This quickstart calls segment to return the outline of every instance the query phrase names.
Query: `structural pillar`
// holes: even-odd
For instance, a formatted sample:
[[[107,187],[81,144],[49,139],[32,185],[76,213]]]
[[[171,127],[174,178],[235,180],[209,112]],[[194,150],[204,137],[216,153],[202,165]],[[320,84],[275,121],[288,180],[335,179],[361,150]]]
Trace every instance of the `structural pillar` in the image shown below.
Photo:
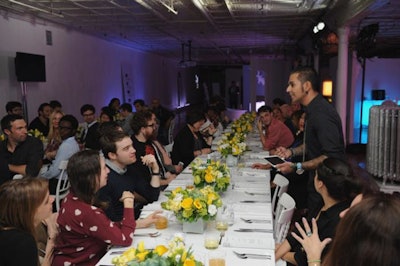
[[[343,26],[338,29],[338,36],[339,40],[338,47],[338,61],[336,82],[335,91],[335,105],[336,109],[340,116],[342,122],[343,130],[343,134],[346,142],[347,136],[347,122],[347,98],[348,76],[348,50],[349,30],[349,26]]]

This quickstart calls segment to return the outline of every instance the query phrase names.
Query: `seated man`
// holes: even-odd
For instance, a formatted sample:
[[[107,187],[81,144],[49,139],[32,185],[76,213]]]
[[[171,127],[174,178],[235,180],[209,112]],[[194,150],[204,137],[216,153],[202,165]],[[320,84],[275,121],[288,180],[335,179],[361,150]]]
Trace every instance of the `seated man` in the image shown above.
[[[100,199],[109,203],[106,213],[109,218],[114,221],[121,221],[123,214],[123,205],[120,200],[123,191],[129,191],[135,194],[135,202],[134,211],[136,220],[140,215],[141,210],[144,204],[157,200],[159,195],[160,179],[159,168],[153,155],[147,155],[140,158],[139,163],[151,169],[152,174],[149,178],[140,176],[133,172],[131,176],[127,170],[127,166],[137,161],[135,150],[132,145],[132,141],[128,135],[120,131],[110,131],[107,135],[103,135],[100,140],[102,151],[106,159],[106,164],[110,171],[108,175],[108,180],[107,185],[100,189],[99,194]]]
[[[29,125],[29,130],[37,130],[41,132],[46,138],[49,132],[49,118],[52,111],[50,104],[46,103],[43,103],[39,106],[38,111],[38,115],[34,120],[33,119]]]
[[[267,106],[263,106],[258,109],[258,113],[259,119],[257,125],[264,151],[265,150],[270,151],[271,154],[274,154],[275,149],[282,146],[286,148],[290,146],[294,142],[294,137],[289,128],[282,122],[276,119],[272,115],[272,111],[271,107]]]
[[[50,194],[54,195],[55,194],[58,181],[58,177],[61,171],[59,168],[60,163],[65,160],[67,160],[74,154],[80,150],[78,142],[76,141],[75,136],[78,126],[78,121],[74,116],[70,115],[64,115],[60,120],[59,125],[59,129],[62,142],[56,154],[55,158],[49,166],[49,167],[42,171],[40,175],[45,178],[49,180],[49,186]]]
[[[0,176],[0,183],[12,179],[15,174],[20,174],[24,176],[33,177],[37,176],[42,165],[43,151],[43,145],[40,140],[27,134],[27,125],[23,117],[19,115],[12,114],[4,116],[1,122],[2,130],[6,136],[6,139],[0,143],[0,169],[2,169]]]
[[[82,116],[83,116],[84,121],[83,126],[84,129],[81,136],[80,137],[80,142],[84,144],[85,148],[88,149],[100,150],[99,135],[97,128],[98,129],[99,124],[96,119],[95,112],[95,107],[90,104],[86,104],[81,107],[80,111]]]
[[[138,112],[133,116],[132,123],[132,129],[135,134],[131,136],[133,143],[133,145],[136,150],[136,152],[139,156],[143,156],[149,154],[155,156],[158,165],[160,170],[161,182],[162,188],[165,188],[170,182],[176,178],[176,170],[181,171],[183,166],[174,167],[171,160],[168,161],[168,165],[166,164],[163,156],[162,145],[156,145],[160,143],[155,139],[157,125],[157,121],[156,116],[153,112],[147,110],[145,111]],[[142,172],[142,175],[148,175],[149,171],[147,167],[143,167],[142,165],[136,163],[132,165],[132,169],[136,172]]]

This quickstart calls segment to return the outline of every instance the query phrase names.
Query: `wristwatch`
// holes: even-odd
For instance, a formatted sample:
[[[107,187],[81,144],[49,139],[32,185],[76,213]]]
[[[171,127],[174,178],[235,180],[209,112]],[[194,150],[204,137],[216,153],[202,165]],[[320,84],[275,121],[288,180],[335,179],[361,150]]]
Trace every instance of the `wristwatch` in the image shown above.
[[[296,165],[296,174],[300,175],[304,173],[304,169],[302,167],[302,163],[300,162],[299,161]]]

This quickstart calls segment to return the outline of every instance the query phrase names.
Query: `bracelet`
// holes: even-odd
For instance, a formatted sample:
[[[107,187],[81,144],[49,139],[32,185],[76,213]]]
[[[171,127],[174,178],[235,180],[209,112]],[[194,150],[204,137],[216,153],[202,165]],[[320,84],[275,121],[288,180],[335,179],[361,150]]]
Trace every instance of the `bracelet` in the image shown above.
[[[152,175],[160,175],[160,172],[152,172]]]
[[[321,263],[321,260],[307,260],[308,263]]]
[[[132,197],[128,196],[130,197],[125,197],[121,199],[122,203],[125,199],[130,199],[134,200],[134,197]]]

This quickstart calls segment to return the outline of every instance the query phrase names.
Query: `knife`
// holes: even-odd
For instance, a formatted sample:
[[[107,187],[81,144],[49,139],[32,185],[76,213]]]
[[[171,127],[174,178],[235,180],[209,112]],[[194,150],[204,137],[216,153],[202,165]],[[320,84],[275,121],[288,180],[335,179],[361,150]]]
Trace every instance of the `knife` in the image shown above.
[[[269,233],[273,233],[273,230],[269,229],[250,229],[244,228],[241,228],[233,230],[236,232],[254,232]]]
[[[242,203],[267,203],[269,202],[265,200],[265,201],[260,200],[262,201],[250,200],[243,200],[239,202]]]

